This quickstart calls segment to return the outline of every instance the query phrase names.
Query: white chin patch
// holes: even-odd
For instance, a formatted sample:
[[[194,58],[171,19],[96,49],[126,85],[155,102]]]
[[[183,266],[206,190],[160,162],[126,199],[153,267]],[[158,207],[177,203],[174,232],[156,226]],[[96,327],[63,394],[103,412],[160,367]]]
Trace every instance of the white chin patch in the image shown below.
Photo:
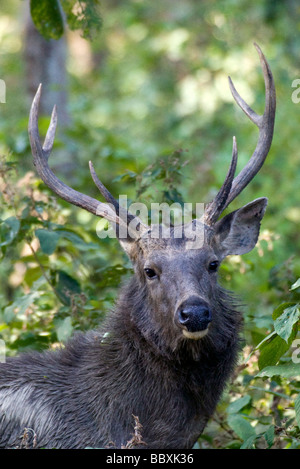
[[[196,340],[203,338],[208,332],[208,327],[207,329],[200,331],[192,332],[186,331],[188,330],[183,330],[183,334],[185,338]]]

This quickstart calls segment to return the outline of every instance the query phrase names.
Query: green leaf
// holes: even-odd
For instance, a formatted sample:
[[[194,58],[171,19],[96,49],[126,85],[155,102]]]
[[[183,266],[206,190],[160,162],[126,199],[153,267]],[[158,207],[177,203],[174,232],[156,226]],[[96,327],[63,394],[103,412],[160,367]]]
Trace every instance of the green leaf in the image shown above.
[[[277,335],[275,331],[273,331],[273,332],[269,334],[258,344],[256,346],[246,358],[244,361],[246,364],[256,350],[261,349],[263,345],[264,344],[269,341],[272,337]]]
[[[274,322],[274,326],[275,330],[279,336],[287,342],[289,339],[293,331],[293,327],[295,323],[299,320],[300,315],[300,311],[298,305],[294,305],[284,310],[283,314],[277,318]]]
[[[65,272],[63,271],[57,271],[58,275],[57,283],[55,288],[57,293],[64,304],[70,306],[71,304],[71,296],[75,294],[80,294],[81,290],[80,285],[77,280]]]
[[[258,363],[259,369],[263,369],[267,366],[277,365],[276,364],[284,353],[289,349],[289,344],[286,343],[286,341],[276,334],[271,336],[269,342],[261,342],[260,353]]]
[[[83,251],[87,251],[91,249],[99,249],[99,245],[95,243],[89,242],[87,242],[78,235],[75,233],[71,231],[62,229],[59,229],[54,232],[56,233],[62,238],[68,239],[70,241],[79,249]]]
[[[289,378],[293,377],[300,376],[300,364],[290,363],[287,364],[274,366],[268,366],[255,375],[255,377],[267,377],[280,376],[284,378]]]
[[[132,171],[129,170],[124,173],[115,177],[112,181],[113,183],[115,182],[119,182],[123,180],[131,180],[135,181],[138,174]]]
[[[300,277],[291,287],[290,289],[291,291],[300,287]]]
[[[0,246],[5,246],[11,244],[12,242],[16,237],[19,231],[20,227],[20,221],[15,217],[9,217],[1,223],[0,228]]]
[[[270,426],[267,430],[263,435],[268,445],[268,448],[271,448],[272,444],[273,446],[275,435],[275,430],[274,425],[270,425]]]
[[[248,405],[251,400],[251,397],[248,395],[246,395],[230,403],[227,408],[227,412],[230,413],[237,413],[244,407]]]
[[[30,8],[32,19],[38,31],[47,39],[59,39],[63,35],[64,31],[64,24],[58,0],[30,0]]]
[[[294,405],[295,407],[296,419],[297,424],[300,428],[300,393],[299,393],[295,400]]]
[[[256,433],[254,429],[251,425],[244,417],[239,414],[230,414],[228,418],[228,423],[229,425],[236,434],[244,441],[248,440],[248,438],[251,438],[256,437]]]
[[[99,7],[100,3],[99,0],[86,0],[83,2],[79,2],[76,0],[60,0],[61,5],[65,13],[68,25],[71,30],[76,30],[80,29],[82,31],[83,37],[87,38],[91,38],[100,31],[102,25],[102,21],[101,17],[99,13]]]
[[[35,233],[39,240],[42,251],[46,254],[51,255],[54,251],[57,245],[57,243],[59,239],[59,235],[55,232],[42,229],[36,229]]]
[[[10,305],[5,308],[3,318],[4,322],[9,323],[17,317],[21,317],[26,311],[29,306],[34,302],[35,298],[39,297],[39,293],[35,291],[31,293],[18,298]]]
[[[63,342],[67,341],[73,332],[72,320],[73,319],[69,316],[64,319],[60,321],[56,328],[56,332],[58,340],[58,341]]]
[[[240,449],[252,449],[254,447],[254,443],[257,437],[256,433],[255,435],[252,435],[246,439],[242,445],[241,444]]]
[[[284,302],[284,303],[277,307],[273,312],[272,317],[274,321],[280,316],[281,316],[285,309],[287,309],[289,307],[295,306],[295,302]]]

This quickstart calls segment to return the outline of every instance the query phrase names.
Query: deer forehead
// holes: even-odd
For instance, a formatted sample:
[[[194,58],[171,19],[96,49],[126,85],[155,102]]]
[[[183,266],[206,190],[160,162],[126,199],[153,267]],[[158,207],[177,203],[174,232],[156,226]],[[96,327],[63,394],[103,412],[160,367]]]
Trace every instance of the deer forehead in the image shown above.
[[[143,255],[141,261],[144,267],[153,267],[158,266],[162,269],[167,267],[174,268],[179,266],[181,270],[188,268],[192,265],[199,264],[197,265],[203,264],[216,257],[213,250],[210,246],[206,245],[199,249],[188,250],[184,245],[177,244],[177,246],[171,245],[162,248],[162,247],[147,249],[143,251]]]
[[[160,225],[152,225],[137,242],[144,253],[150,253],[155,250],[168,252],[169,254],[184,250],[185,251],[194,251],[204,249],[210,244],[214,234],[214,229],[211,227],[204,224],[198,220],[193,220],[192,222],[185,225],[179,225],[171,227]]]

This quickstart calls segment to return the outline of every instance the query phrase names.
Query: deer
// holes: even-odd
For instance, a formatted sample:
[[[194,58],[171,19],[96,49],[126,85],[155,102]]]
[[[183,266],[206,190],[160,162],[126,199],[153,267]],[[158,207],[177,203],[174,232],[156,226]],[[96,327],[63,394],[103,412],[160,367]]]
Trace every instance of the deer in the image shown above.
[[[212,201],[205,205],[203,216],[199,219],[195,218],[181,227],[182,236],[177,236],[178,227],[172,225],[169,238],[163,237],[161,229],[147,224],[120,204],[98,178],[91,162],[90,169],[92,179],[106,202],[101,202],[66,185],[49,169],[48,160],[54,142],[57,123],[56,106],[42,146],[38,126],[38,113],[41,90],[40,86],[31,105],[28,129],[34,164],[40,178],[60,198],[114,224],[120,245],[132,262],[133,276],[121,288],[113,310],[96,330],[76,333],[62,348],[44,351],[24,352],[0,364],[0,448],[19,448],[26,435],[27,445],[37,448],[124,448],[132,436],[134,418],[138,419],[141,436],[133,447],[137,449],[191,449],[206,427],[237,365],[241,347],[242,317],[236,298],[220,284],[218,271],[221,263],[227,256],[247,254],[255,247],[268,200],[263,196],[225,215],[224,211],[253,179],[263,165],[271,146],[275,120],[276,100],[274,80],[268,63],[259,46],[255,44],[261,64],[265,87],[265,106],[263,114],[257,114],[238,93],[230,77],[229,84],[234,100],[259,130],[258,141],[254,152],[237,176],[237,144],[234,136],[231,161],[224,183]],[[202,232],[201,241],[188,250],[187,245],[196,238]],[[155,228],[158,235],[151,236]]]

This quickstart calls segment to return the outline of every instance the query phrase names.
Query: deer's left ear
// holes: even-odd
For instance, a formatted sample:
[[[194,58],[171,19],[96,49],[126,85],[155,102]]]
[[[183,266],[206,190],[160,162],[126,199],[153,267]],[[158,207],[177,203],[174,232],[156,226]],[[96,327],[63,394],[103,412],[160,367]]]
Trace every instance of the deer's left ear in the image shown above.
[[[215,234],[213,240],[215,250],[223,258],[229,255],[239,255],[247,253],[253,249],[257,242],[260,228],[260,223],[264,215],[268,201],[267,198],[260,198],[253,201],[239,209],[227,215],[215,224]]]

